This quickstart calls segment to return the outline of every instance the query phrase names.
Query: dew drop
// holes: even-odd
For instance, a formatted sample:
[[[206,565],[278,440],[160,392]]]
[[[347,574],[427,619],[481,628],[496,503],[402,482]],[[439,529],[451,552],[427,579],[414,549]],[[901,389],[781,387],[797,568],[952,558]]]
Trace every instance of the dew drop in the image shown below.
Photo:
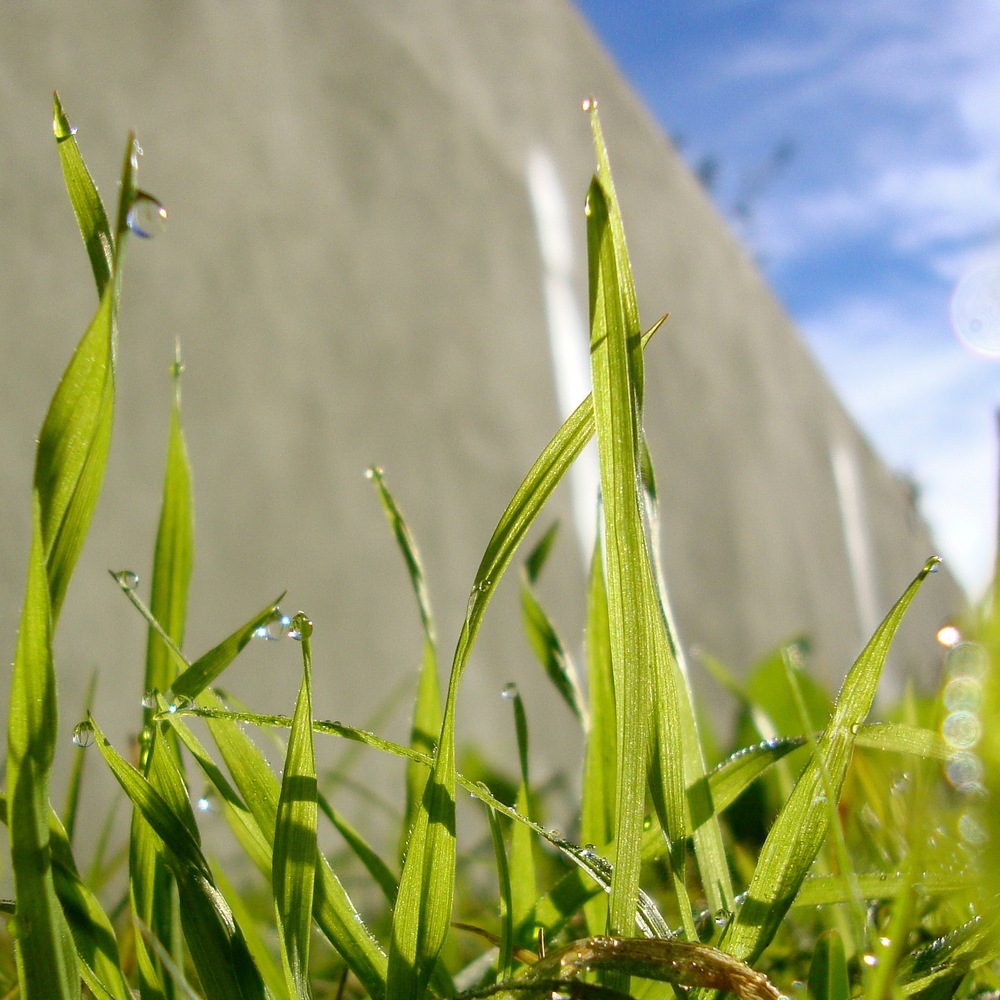
[[[549,831],[549,837],[554,840],[562,840],[562,831],[556,828],[554,828]]]
[[[477,590],[478,589],[480,593],[484,593],[488,591],[492,585],[492,580],[486,579],[479,582]]]
[[[139,582],[138,574],[131,570],[126,569],[115,572],[113,575],[122,589],[127,592],[131,592],[137,589]]]
[[[148,239],[157,237],[165,230],[167,218],[167,211],[161,202],[153,196],[141,190],[136,193],[135,198],[127,214],[126,221],[129,228],[135,235]]]
[[[72,738],[73,743],[78,747],[83,748],[90,746],[94,740],[94,731],[93,724],[89,721],[83,721],[76,726],[73,731]]]
[[[255,637],[270,641],[277,641],[287,637],[291,626],[291,619],[276,609],[270,619],[264,624],[258,627],[255,632]]]
[[[211,790],[206,790],[199,798],[196,803],[197,810],[202,813],[214,811],[211,794]]]
[[[598,104],[597,99],[592,95],[585,98],[581,103],[581,107],[584,112],[589,112],[597,110]]]
[[[141,701],[142,708],[151,709],[155,708],[157,703],[156,698],[156,690],[148,690],[143,695]]]
[[[292,639],[298,641],[306,640],[311,637],[313,630],[313,622],[302,612],[298,612],[290,622],[290,627],[287,634]]]
[[[865,965],[869,967],[873,967],[878,964],[878,960],[875,954],[867,953],[862,956],[862,961]]]
[[[941,565],[940,559],[936,560],[930,565],[929,570],[930,573],[938,573]]]
[[[517,685],[513,682],[509,682],[501,689],[501,697],[507,700],[513,700],[517,698],[519,693]]]
[[[79,747],[89,747],[94,741],[94,724],[89,721],[83,721],[73,728],[73,742]]]
[[[193,705],[193,699],[187,696],[182,695],[176,697],[173,702],[169,705],[168,709],[169,713],[173,714],[177,712],[185,710]]]
[[[592,844],[586,844],[580,852],[582,858],[588,860],[592,860],[597,858],[596,846]]]

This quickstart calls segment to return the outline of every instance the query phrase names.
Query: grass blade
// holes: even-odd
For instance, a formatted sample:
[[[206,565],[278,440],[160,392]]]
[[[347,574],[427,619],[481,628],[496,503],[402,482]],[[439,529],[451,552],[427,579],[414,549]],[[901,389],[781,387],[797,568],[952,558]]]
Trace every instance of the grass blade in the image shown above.
[[[79,994],[79,974],[75,949],[54,885],[51,856],[49,786],[58,726],[55,673],[52,658],[52,622],[49,587],[44,557],[40,502],[36,491],[33,504],[34,520],[25,599],[14,661],[8,730],[7,778],[10,845],[16,903],[15,953],[21,992],[27,1000],[66,1000]]]
[[[529,641],[546,674],[585,732],[589,725],[587,709],[573,663],[560,636],[539,601],[535,591],[535,586],[557,532],[558,522],[551,526],[528,556],[522,569],[521,592],[522,621]]]
[[[509,873],[509,913],[511,924],[510,946],[532,947],[531,936],[534,930],[534,906],[537,896],[536,873],[534,859],[534,838],[529,827],[521,823],[515,823],[511,827]],[[510,692],[515,723],[516,739],[520,769],[520,777],[515,806],[518,813],[525,816],[533,815],[530,793],[528,729],[523,700],[516,688],[507,688],[505,694]],[[492,823],[496,815],[491,809],[490,814]]]
[[[834,929],[830,929],[819,936],[812,959],[808,980],[808,989],[813,1000],[849,1000],[850,992],[847,965],[843,942],[838,932]]]
[[[241,933],[225,900],[215,885],[200,846],[190,806],[173,753],[152,751],[150,774],[156,785],[128,764],[112,747],[98,726],[94,724],[96,742],[107,764],[129,798],[167,847],[165,854],[177,885],[180,913],[186,942],[208,1000],[234,1000],[264,997],[264,986]]]
[[[53,128],[67,190],[92,267],[99,297],[103,297],[104,291],[110,282],[114,263],[114,243],[107,214],[95,184],[82,158],[75,136],[75,128],[70,124],[57,92],[53,96]]]
[[[177,648],[183,645],[189,583],[192,570],[194,550],[191,473],[181,422],[179,381],[182,368],[178,351],[172,369],[174,384],[174,400],[171,414],[162,502],[154,555],[149,607],[152,614]],[[144,691],[167,691],[177,676],[178,666],[176,659],[161,637],[158,630],[150,626],[148,632]],[[146,707],[144,723],[149,724],[152,710]]]
[[[827,836],[831,815],[831,806],[839,796],[853,750],[856,734],[870,710],[891,641],[904,614],[924,579],[939,561],[934,558],[927,563],[883,621],[847,675],[833,709],[833,714],[814,752],[768,834],[756,866],[746,900],[724,933],[719,946],[742,960],[754,962],[773,937]]]
[[[437,641],[429,594],[418,549],[403,515],[388,487],[381,469],[373,465],[367,474],[374,484],[385,513],[406,563],[421,620],[423,635],[423,653],[411,727],[410,745],[413,749],[431,754],[442,723],[441,691],[438,670]],[[400,855],[404,852],[407,835],[415,820],[425,788],[427,777],[427,770],[411,762],[407,765],[406,780],[406,810],[400,845]]]
[[[301,638],[303,658],[303,677],[293,719],[277,808],[272,868],[272,884],[282,962],[289,994],[301,998],[312,997],[309,979],[309,954],[317,849],[317,785],[312,724],[312,703],[311,622],[300,612],[293,620],[292,626]]]
[[[594,407],[602,487],[610,643],[615,688],[617,756],[614,877],[609,905],[609,932],[630,935],[634,932],[646,787],[649,779],[654,728],[654,709],[664,720],[657,743],[659,780],[652,789],[671,848],[671,866],[678,892],[683,894],[683,863],[686,793],[674,670],[646,544],[639,482],[641,473],[643,374],[637,309],[623,233],[595,108],[592,117],[600,170],[591,185],[587,203],[588,256],[590,265],[591,358],[594,387]]]

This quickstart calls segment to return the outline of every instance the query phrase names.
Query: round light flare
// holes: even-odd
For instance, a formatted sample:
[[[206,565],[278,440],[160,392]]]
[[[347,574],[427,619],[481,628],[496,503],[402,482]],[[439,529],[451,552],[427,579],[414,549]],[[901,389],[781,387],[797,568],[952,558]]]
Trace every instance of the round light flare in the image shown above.
[[[961,640],[961,634],[956,626],[950,624],[946,624],[940,628],[936,634],[936,640],[942,647],[951,648],[957,645]]]
[[[950,308],[953,331],[963,345],[975,353],[988,358],[1000,358],[1000,263],[993,263],[973,268],[958,281],[952,296]]]

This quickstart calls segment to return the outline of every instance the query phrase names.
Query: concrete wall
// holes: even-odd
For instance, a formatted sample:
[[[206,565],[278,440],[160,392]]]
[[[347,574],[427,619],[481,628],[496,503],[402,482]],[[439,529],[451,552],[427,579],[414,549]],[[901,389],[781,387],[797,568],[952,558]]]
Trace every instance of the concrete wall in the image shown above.
[[[168,370],[178,336],[188,368],[182,387],[197,506],[197,552],[187,650],[197,656],[285,587],[289,611],[304,608],[315,620],[317,714],[363,724],[395,697],[398,711],[379,728],[402,737],[420,649],[419,628],[403,569],[363,469],[382,464],[423,550],[440,626],[443,662],[449,662],[477,562],[506,501],[559,422],[586,355],[586,266],[582,203],[595,160],[581,97],[599,96],[645,324],[672,313],[648,352],[647,428],[663,494],[664,555],[683,641],[708,648],[738,671],[775,644],[804,631],[815,640],[815,668],[836,686],[871,630],[934,548],[905,491],[854,427],[758,273],[680,159],[567,2],[540,0],[302,4],[205,2],[72,4],[41,0],[0,12],[0,232],[6,255],[0,274],[0,462],[2,637],[12,654],[30,530],[30,485],[35,435],[56,382],[96,303],[89,271],[65,197],[49,122],[51,90],[58,87],[106,199],[112,202],[127,128],[134,127],[145,150],[140,183],[166,203],[171,221],[162,239],[131,243],[122,309],[117,431],[102,501],[63,614],[57,648],[67,744],[88,673],[101,670],[97,713],[121,738],[137,725],[145,629],[105,572],[127,566],[149,576],[171,392]],[[579,748],[568,713],[542,685],[516,618],[516,589],[501,586],[461,697],[467,726],[495,761],[512,763],[509,708],[498,692],[511,679],[527,690],[541,768],[576,761]],[[589,523],[589,497],[561,487],[552,511],[565,525],[543,592],[574,649],[580,644],[584,565],[573,525]],[[255,648],[226,674],[225,683],[257,708],[290,712],[298,677],[296,649]],[[895,678],[934,671],[933,631],[962,601],[957,585],[943,572],[921,593],[894,655]]]

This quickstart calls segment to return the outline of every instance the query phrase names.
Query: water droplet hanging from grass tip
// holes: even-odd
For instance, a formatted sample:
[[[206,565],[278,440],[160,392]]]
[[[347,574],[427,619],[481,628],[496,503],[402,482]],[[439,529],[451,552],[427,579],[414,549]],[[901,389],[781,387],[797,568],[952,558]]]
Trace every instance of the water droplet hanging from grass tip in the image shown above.
[[[89,721],[83,721],[74,728],[72,736],[73,743],[78,747],[83,748],[90,746],[94,740],[94,729],[93,724]]]
[[[311,637],[313,629],[313,623],[306,614],[300,611],[292,618],[288,632],[288,637],[297,641],[307,640]]]
[[[508,682],[501,690],[501,697],[507,700],[513,700],[518,697],[519,692],[517,685],[513,682]]]
[[[584,112],[589,112],[597,110],[598,104],[597,99],[592,95],[583,99],[581,103],[581,107]]]
[[[129,592],[137,590],[139,582],[138,574],[131,570],[126,569],[112,573],[115,579],[123,590]]]
[[[126,221],[129,228],[133,233],[142,238],[149,239],[159,236],[165,230],[167,219],[167,211],[160,201],[146,192],[138,190],[126,217]]]

